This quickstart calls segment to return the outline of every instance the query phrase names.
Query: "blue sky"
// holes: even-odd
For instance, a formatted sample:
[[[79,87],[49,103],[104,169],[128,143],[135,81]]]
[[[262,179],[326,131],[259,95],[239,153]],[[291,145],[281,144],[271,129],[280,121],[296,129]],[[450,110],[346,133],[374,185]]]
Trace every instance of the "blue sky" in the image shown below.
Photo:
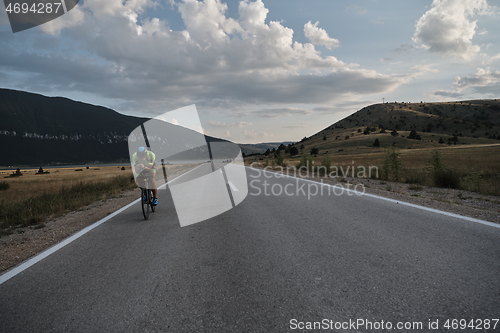
[[[318,131],[367,105],[388,101],[442,101],[500,97],[500,10],[492,0],[416,0],[412,1],[372,0],[331,1],[303,0],[273,1],[269,0],[225,1],[85,0],[66,15],[41,26],[13,34],[5,10],[0,11],[0,87],[30,91],[50,96],[63,96],[89,103],[107,106],[125,114],[152,117],[193,103],[197,106],[205,133],[242,143],[297,141]]]

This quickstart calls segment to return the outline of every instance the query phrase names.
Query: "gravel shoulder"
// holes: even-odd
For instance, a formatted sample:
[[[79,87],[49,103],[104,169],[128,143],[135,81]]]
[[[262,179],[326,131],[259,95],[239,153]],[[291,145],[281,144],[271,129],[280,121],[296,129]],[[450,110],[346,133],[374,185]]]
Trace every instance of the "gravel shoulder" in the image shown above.
[[[43,228],[30,227],[17,229],[15,233],[0,238],[0,273],[26,260],[47,248],[61,241],[89,225],[94,223],[138,198],[140,189],[135,189],[123,193],[117,197],[97,202],[77,211],[72,212],[58,218],[46,222]],[[480,194],[472,192],[412,185],[400,183],[369,179],[352,178],[348,177],[341,179],[308,178],[316,181],[346,187],[348,183],[352,185],[363,184],[364,192],[376,195],[457,214],[500,224],[500,197]]]

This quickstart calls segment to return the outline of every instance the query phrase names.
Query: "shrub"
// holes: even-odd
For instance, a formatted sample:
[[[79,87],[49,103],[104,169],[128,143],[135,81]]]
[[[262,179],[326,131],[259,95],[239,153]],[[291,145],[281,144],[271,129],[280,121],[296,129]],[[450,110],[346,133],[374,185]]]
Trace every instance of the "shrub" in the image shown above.
[[[10,188],[10,184],[9,183],[4,181],[5,182],[0,182],[0,190],[8,190]]]
[[[405,182],[409,184],[424,184],[426,180],[427,176],[427,174],[423,172],[413,171],[406,171],[405,174]]]
[[[321,163],[321,172],[323,172],[325,176],[328,175],[329,172],[331,168],[331,160],[330,156],[324,156]]]
[[[314,147],[310,150],[310,154],[313,155],[317,155],[319,153],[319,149],[315,147]]]
[[[435,150],[431,153],[430,163],[432,172],[439,171],[445,169],[445,165],[442,159],[441,153],[439,151]]]
[[[276,154],[276,159],[275,157],[276,163],[276,165],[281,166],[285,165],[284,164],[284,154],[280,153],[278,154]]]
[[[314,160],[312,156],[308,155],[303,155],[297,166],[298,168],[305,167],[308,172],[313,170],[314,166]]]
[[[481,176],[478,172],[472,171],[474,172],[472,172],[461,179],[461,183],[465,189],[470,191],[481,192],[482,182],[483,180]]]
[[[387,148],[385,152],[383,167],[383,175],[385,179],[390,179],[400,181],[401,177],[402,169],[402,162],[400,158],[400,154],[398,149],[394,146],[390,146],[392,147]]]
[[[433,173],[433,178],[435,186],[445,188],[459,189],[460,187],[460,178],[459,173],[452,169],[442,169],[440,170],[435,170]]]
[[[373,144],[374,147],[380,147],[380,143],[378,137]]]

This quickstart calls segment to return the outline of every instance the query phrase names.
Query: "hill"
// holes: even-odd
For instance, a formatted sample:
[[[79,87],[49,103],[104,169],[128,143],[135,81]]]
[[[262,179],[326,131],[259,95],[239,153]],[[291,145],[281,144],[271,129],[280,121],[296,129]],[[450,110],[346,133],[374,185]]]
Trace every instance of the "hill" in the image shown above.
[[[272,150],[273,148],[276,149],[282,144],[286,145],[285,146],[289,144],[293,144],[295,142],[269,142],[269,143],[247,144],[238,144],[245,155],[257,154],[261,154],[263,153],[268,149]]]
[[[128,143],[128,135],[137,127],[150,119],[123,115],[111,109],[75,101],[60,97],[51,97],[20,91],[5,89],[0,89],[0,149],[0,165],[31,165],[80,164],[96,162],[129,162]],[[185,128],[169,124],[163,122],[163,126],[168,126],[170,145],[186,147],[187,142],[179,142],[190,137]],[[206,136],[206,140],[213,142],[224,140]]]
[[[395,144],[399,147],[412,149],[421,148],[435,148],[450,145],[473,145],[498,144],[500,139],[500,100],[476,100],[452,102],[420,103],[389,103],[370,105],[312,135],[295,144],[298,149],[303,144],[305,151],[314,147],[320,149],[320,154],[328,153],[342,154],[363,153],[373,151],[376,138],[382,148]]]

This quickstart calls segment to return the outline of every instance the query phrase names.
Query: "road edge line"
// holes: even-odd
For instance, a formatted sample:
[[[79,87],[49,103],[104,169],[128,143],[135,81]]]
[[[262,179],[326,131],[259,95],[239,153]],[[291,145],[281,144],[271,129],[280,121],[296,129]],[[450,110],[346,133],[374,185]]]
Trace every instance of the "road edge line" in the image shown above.
[[[140,201],[140,197],[132,202],[101,219],[59,242],[21,263],[8,270],[0,275],[0,285],[42,260],[92,230],[135,204]],[[183,174],[178,176],[162,185],[157,188],[159,189],[165,187],[171,182],[177,179],[201,166],[200,165]]]
[[[110,214],[102,219],[88,226],[65,239],[34,256],[4,273],[0,277],[0,285],[18,274],[42,260],[80,237],[127,209],[138,202],[139,202],[140,198],[139,198]]]

